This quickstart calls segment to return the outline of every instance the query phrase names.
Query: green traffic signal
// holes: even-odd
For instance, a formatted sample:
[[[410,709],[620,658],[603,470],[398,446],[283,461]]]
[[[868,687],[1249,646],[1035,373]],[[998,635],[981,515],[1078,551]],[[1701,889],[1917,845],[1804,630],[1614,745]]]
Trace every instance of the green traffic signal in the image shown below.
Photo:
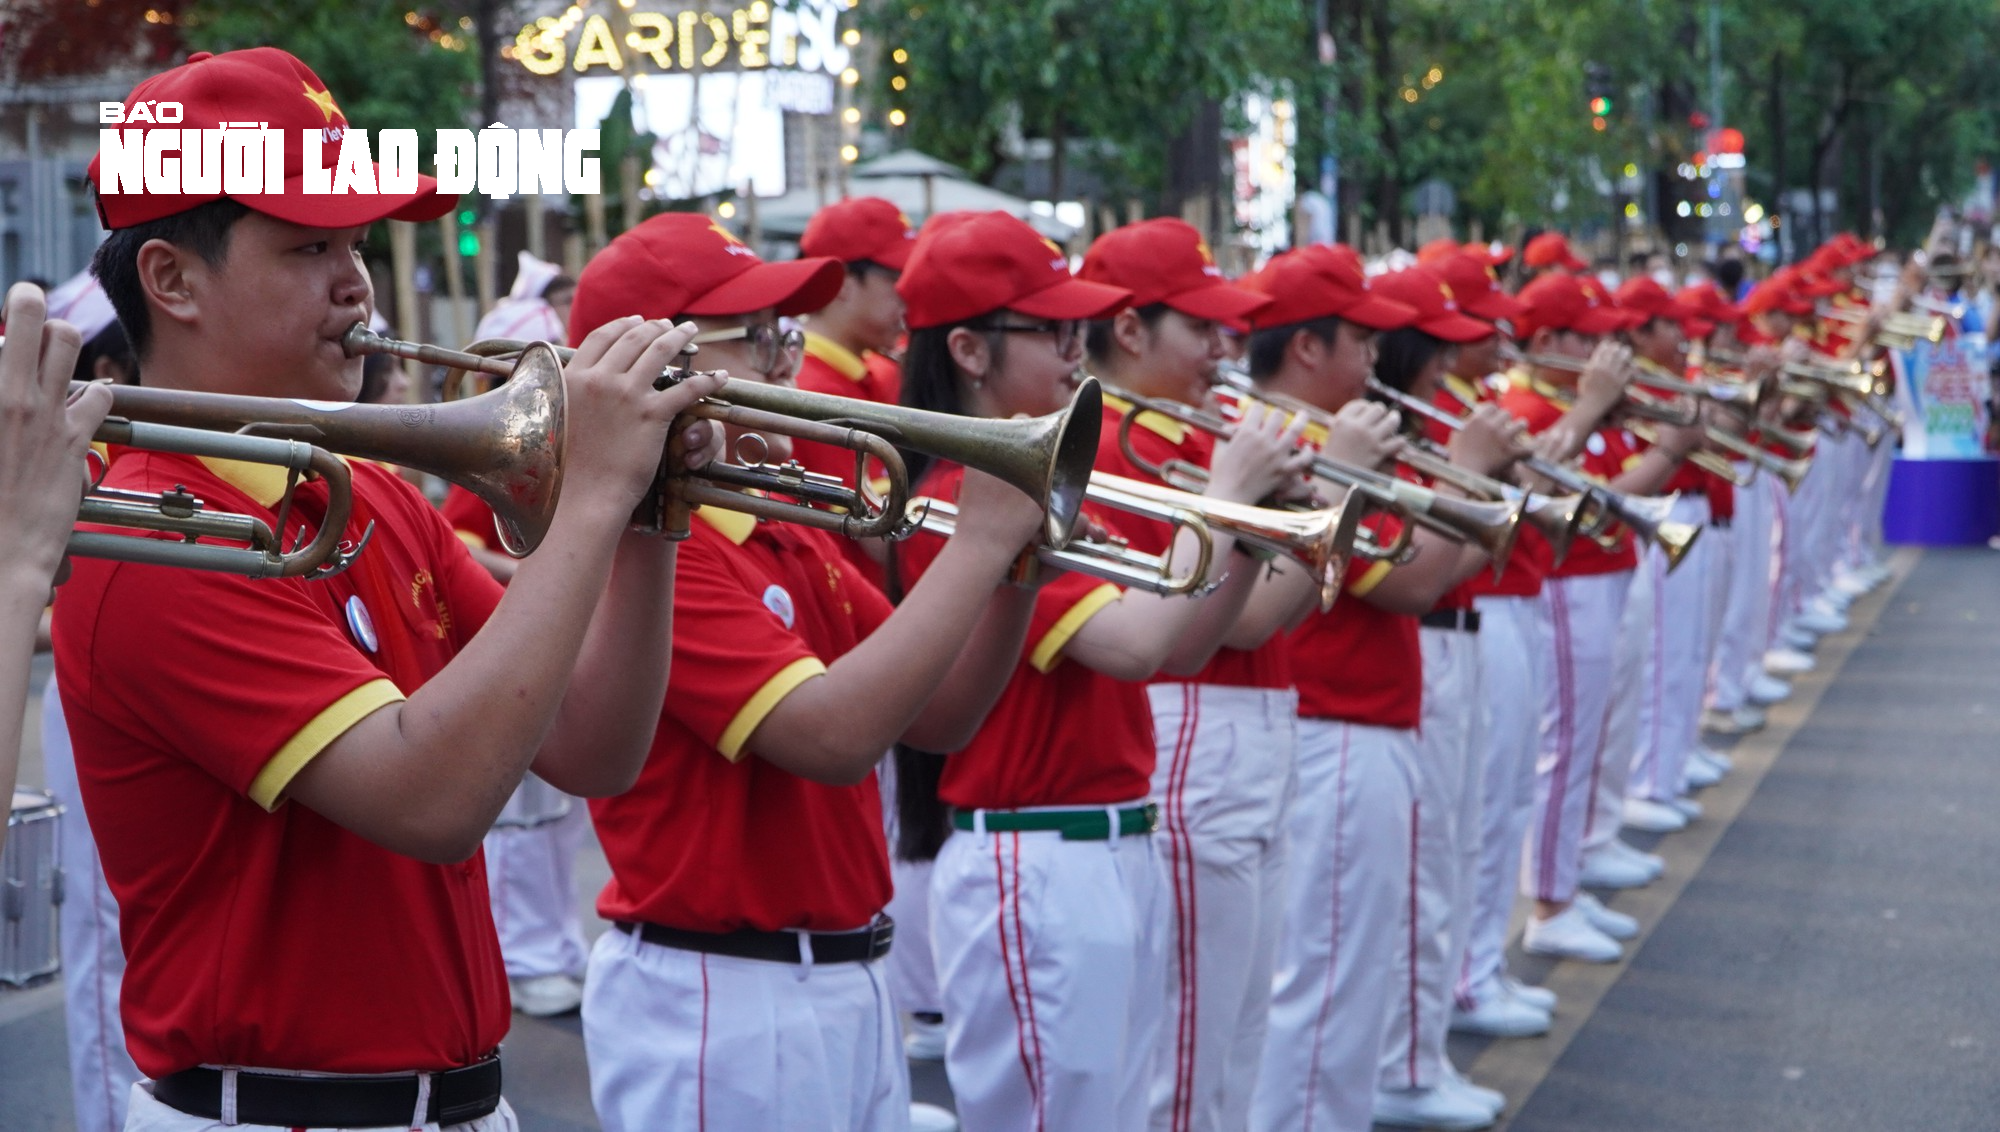
[[[469,229],[460,231],[458,243],[458,250],[461,257],[473,257],[477,255],[479,250],[479,238],[476,231]]]
[[[1612,101],[1609,97],[1599,96],[1590,100],[1589,107],[1592,114],[1598,116],[1605,116],[1610,114],[1612,110]]]

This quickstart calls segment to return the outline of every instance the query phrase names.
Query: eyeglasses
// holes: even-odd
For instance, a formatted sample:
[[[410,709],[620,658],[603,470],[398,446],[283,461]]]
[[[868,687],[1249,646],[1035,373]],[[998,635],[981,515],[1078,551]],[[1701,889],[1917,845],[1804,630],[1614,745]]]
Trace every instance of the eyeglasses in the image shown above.
[[[774,323],[760,323],[752,325],[702,332],[691,341],[701,344],[747,339],[750,347],[750,365],[756,372],[769,376],[796,370],[802,360],[805,338],[803,331],[796,329],[782,330]]]
[[[1068,359],[1078,356],[1082,343],[1082,320],[1053,320],[1026,324],[985,324],[981,329],[990,331],[1008,333],[1052,333],[1056,351],[1059,356]]]

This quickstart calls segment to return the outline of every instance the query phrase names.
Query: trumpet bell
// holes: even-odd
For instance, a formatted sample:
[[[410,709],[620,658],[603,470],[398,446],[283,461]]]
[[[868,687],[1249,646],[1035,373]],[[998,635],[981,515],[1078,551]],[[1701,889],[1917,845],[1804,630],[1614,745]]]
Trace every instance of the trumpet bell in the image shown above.
[[[1663,551],[1667,561],[1667,569],[1670,573],[1680,565],[1695,544],[1703,528],[1697,525],[1677,521],[1662,523],[1654,530],[1653,543]]]

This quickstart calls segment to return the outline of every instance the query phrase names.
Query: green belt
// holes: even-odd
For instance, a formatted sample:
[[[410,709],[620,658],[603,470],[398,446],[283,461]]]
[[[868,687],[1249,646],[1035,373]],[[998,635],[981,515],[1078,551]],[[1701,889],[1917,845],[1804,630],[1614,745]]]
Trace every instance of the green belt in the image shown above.
[[[1022,811],[992,810],[983,811],[985,829],[990,832],[1059,832],[1064,840],[1109,840],[1112,836],[1107,808]],[[1158,805],[1150,803],[1117,809],[1118,836],[1149,834],[1157,830],[1159,822]],[[975,811],[954,809],[952,818],[955,829],[969,831],[975,828]]]

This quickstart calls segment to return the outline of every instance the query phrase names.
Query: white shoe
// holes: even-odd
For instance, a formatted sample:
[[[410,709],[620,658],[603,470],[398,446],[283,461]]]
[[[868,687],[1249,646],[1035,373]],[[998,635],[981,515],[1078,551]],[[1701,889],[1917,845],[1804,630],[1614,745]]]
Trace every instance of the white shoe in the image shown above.
[[[1624,826],[1646,833],[1668,833],[1680,831],[1686,827],[1688,818],[1673,806],[1643,798],[1627,797],[1621,814]]]
[[[1427,1089],[1399,1090],[1378,1089],[1375,1096],[1373,1118],[1376,1123],[1397,1127],[1441,1129],[1451,1132],[1469,1132],[1490,1126],[1495,1121],[1496,1112],[1473,1096],[1445,1085]]]
[[[1754,677],[1746,687],[1746,695],[1752,705],[1762,708],[1770,706],[1788,699],[1794,690],[1787,680],[1766,671]]]
[[[1644,870],[1655,880],[1665,872],[1665,864],[1662,857],[1639,850],[1620,838],[1614,838],[1599,849]]]
[[[1824,604],[1816,602],[1800,614],[1795,620],[1797,627],[1822,636],[1845,631],[1848,627],[1848,620],[1844,615]]]
[[[1779,677],[1793,676],[1813,670],[1816,665],[1814,658],[1808,653],[1794,648],[1778,648],[1765,653],[1764,664],[1767,674]],[[1772,702],[1777,701],[1762,701],[1756,691],[1757,683],[1752,681],[1750,696],[1753,701]],[[1791,690],[1787,687],[1787,696]]]
[[[1747,704],[1743,708],[1727,711],[1716,709],[1704,710],[1698,728],[1705,733],[1727,736],[1738,736],[1756,729],[1747,722],[1746,711],[1756,711]],[[1757,719],[1757,726],[1762,726],[1761,714]]]
[[[582,984],[570,975],[553,974],[509,980],[512,1008],[530,1017],[550,1017],[567,1013],[579,1008],[582,1000]]]
[[[960,1122],[952,1112],[938,1106],[920,1102],[913,1102],[910,1106],[910,1132],[956,1132],[960,1127]]]
[[[1746,733],[1761,730],[1768,724],[1768,717],[1764,707],[1754,704],[1747,704],[1731,714],[1733,718],[1739,726],[1744,728]],[[1791,688],[1788,684],[1770,677],[1763,677],[1781,688],[1788,694]]]
[[[1607,845],[1586,852],[1580,868],[1579,885],[1596,888],[1623,889],[1643,887],[1659,875],[1643,862],[1630,859]]]
[[[1816,649],[1819,642],[1819,635],[1802,627],[1795,622],[1790,622],[1780,629],[1775,645],[1803,652],[1810,653]]]
[[[1467,1078],[1447,1059],[1443,1068],[1442,1077],[1444,1085],[1488,1108],[1496,1119],[1505,1109],[1506,1099],[1503,1093],[1497,1090],[1478,1085]]]
[[[1878,587],[1892,579],[1894,575],[1893,571],[1888,564],[1879,562],[1865,568],[1864,575],[1870,586],[1871,590]]]
[[[1701,743],[1696,750],[1694,754],[1704,762],[1715,767],[1726,774],[1734,769],[1733,757],[1726,753]]]
[[[1586,891],[1579,891],[1574,906],[1582,909],[1585,916],[1593,927],[1615,940],[1626,941],[1636,937],[1640,926],[1635,917],[1610,909],[1594,896]]]
[[[1500,981],[1494,980],[1473,997],[1473,1006],[1455,1006],[1449,1028],[1454,1032],[1497,1038],[1514,1038],[1536,1036],[1547,1033],[1553,1023],[1548,1010],[1536,1007],[1512,995]]]
[[[932,1022],[912,1016],[907,1017],[904,1033],[905,1056],[912,1060],[929,1061],[943,1061],[946,1050],[946,1026],[942,1021]]]
[[[1666,804],[1677,810],[1690,822],[1700,819],[1703,814],[1703,808],[1700,802],[1684,795],[1673,798]]]
[[[1869,580],[1858,572],[1843,570],[1837,573],[1832,585],[1832,589],[1850,602],[1870,591],[1873,587]]]
[[[1684,762],[1683,782],[1685,790],[1702,789],[1719,783],[1724,775],[1721,768],[1703,758],[1699,754],[1691,752]]]
[[[1523,938],[1523,948],[1527,953],[1598,963],[1616,962],[1623,954],[1619,943],[1592,925],[1581,909],[1573,905],[1556,916],[1545,920],[1531,914]]]
[[[1553,1014],[1558,1007],[1558,998],[1556,992],[1541,986],[1526,983],[1503,971],[1500,977],[1501,985],[1509,996],[1528,1005]]]

